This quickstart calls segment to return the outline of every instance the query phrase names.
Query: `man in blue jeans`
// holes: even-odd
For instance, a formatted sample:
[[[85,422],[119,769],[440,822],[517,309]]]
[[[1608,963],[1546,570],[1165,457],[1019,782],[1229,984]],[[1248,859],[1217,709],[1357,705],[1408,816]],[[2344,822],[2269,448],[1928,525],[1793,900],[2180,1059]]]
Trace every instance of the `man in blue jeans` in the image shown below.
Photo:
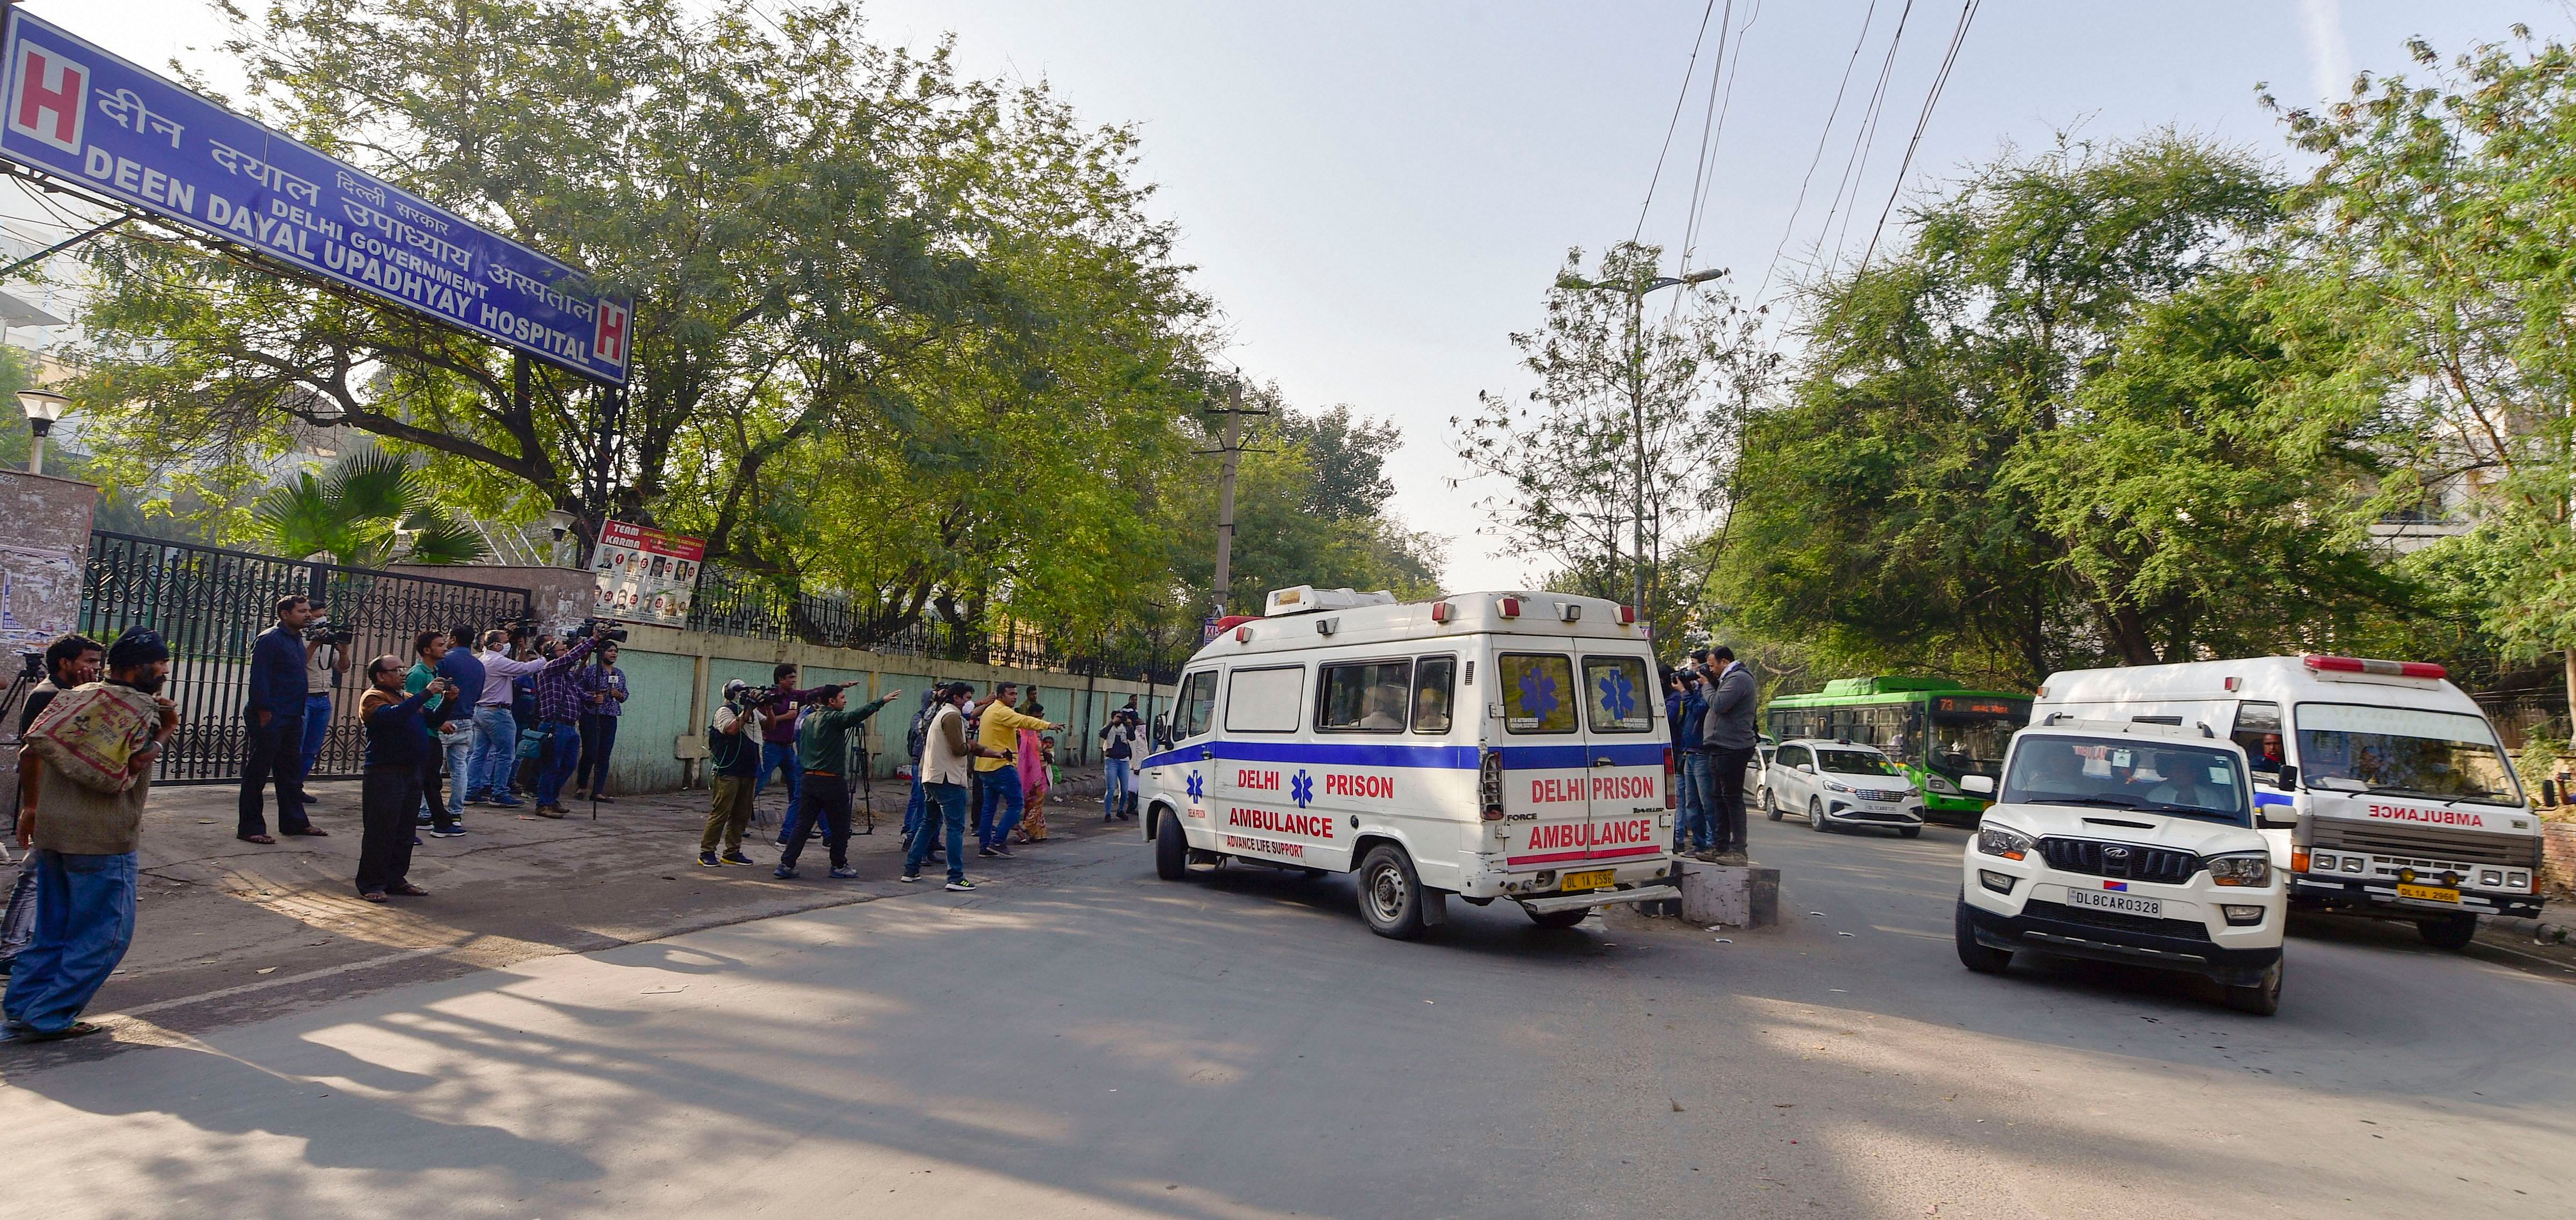
[[[1010,856],[1007,838],[1025,814],[1025,799],[1016,765],[1018,732],[1024,729],[1039,732],[1061,730],[1064,726],[1016,711],[1020,693],[1017,682],[997,682],[992,698],[977,716],[978,756],[973,765],[982,788],[977,818],[981,856]]]
[[[308,780],[317,766],[329,729],[333,707],[332,690],[339,678],[349,670],[352,658],[346,646],[349,637],[341,635],[309,643],[306,670],[306,696],[299,756],[299,782]],[[304,797],[308,806],[315,802],[308,788]],[[321,607],[315,607],[316,614],[325,613]]]
[[[545,737],[545,748],[536,785],[536,814],[555,820],[567,816],[559,796],[576,765],[579,749],[578,725],[583,695],[574,681],[574,671],[614,627],[608,622],[598,622],[592,632],[544,663],[534,676],[538,729]]]
[[[1132,785],[1132,766],[1136,748],[1141,741],[1137,719],[1132,711],[1122,708],[1113,710],[1109,724],[1102,729],[1104,784],[1104,821],[1115,820]]]
[[[486,675],[473,711],[477,744],[466,801],[516,809],[523,804],[510,795],[511,781],[517,767],[518,724],[513,707],[515,696],[514,679],[542,668],[543,659],[522,660],[511,657],[509,632],[497,629],[484,633],[479,659]]]
[[[38,881],[33,938],[12,962],[5,1000],[6,1037],[14,1041],[46,1041],[94,1034],[102,1028],[78,1016],[115,969],[131,944],[136,919],[139,828],[155,759],[177,726],[177,707],[161,694],[171,657],[159,634],[140,627],[128,629],[106,652],[108,678],[103,688],[83,688],[84,745],[113,741],[123,753],[125,786],[118,791],[97,790],[55,766],[55,752],[70,748],[55,740],[39,740],[21,753],[16,842],[33,850],[28,864]]]
[[[1715,827],[1712,813],[1717,790],[1716,757],[1705,745],[1706,691],[1697,671],[1685,668],[1676,674],[1680,687],[1680,715],[1674,722],[1675,746],[1682,776],[1674,849],[1677,854],[1685,851],[1708,852],[1714,843]]]
[[[966,813],[966,780],[970,772],[970,762],[988,754],[987,748],[967,736],[964,729],[964,707],[971,697],[971,685],[953,682],[937,689],[939,708],[932,719],[919,762],[922,789],[928,805],[923,824],[908,849],[901,881],[918,882],[922,865],[935,838],[934,823],[944,831],[947,857],[947,891],[970,892],[976,887],[965,877],[963,847]]]

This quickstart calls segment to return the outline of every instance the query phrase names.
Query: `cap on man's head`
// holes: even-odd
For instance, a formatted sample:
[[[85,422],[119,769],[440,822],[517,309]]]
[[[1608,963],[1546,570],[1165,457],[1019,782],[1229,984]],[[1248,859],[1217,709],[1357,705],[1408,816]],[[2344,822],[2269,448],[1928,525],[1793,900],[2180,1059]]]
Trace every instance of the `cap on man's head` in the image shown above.
[[[136,626],[127,628],[107,649],[106,663],[111,671],[152,664],[170,659],[171,654],[162,636],[156,631],[147,627]]]

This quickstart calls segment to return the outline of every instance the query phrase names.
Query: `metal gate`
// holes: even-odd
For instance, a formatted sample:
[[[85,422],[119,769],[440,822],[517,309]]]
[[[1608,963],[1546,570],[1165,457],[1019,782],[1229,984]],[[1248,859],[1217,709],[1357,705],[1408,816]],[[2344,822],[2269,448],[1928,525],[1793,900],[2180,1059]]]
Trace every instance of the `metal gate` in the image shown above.
[[[93,530],[83,586],[82,632],[105,643],[132,624],[150,626],[165,636],[174,658],[167,693],[180,708],[180,727],[158,764],[156,783],[237,781],[243,761],[249,662],[254,636],[275,624],[275,601],[299,593],[323,603],[333,624],[354,632],[352,669],[336,680],[331,718],[313,774],[322,778],[359,775],[363,742],[355,711],[369,658],[390,653],[410,664],[413,638],[420,630],[471,627],[478,631],[529,615],[531,598],[525,589],[317,563]]]

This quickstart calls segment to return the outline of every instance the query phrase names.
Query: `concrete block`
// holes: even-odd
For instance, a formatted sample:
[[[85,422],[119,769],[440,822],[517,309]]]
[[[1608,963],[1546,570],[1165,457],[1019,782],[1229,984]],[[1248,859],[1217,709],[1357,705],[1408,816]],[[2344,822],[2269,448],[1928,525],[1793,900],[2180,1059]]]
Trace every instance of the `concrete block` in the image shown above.
[[[1760,927],[1778,923],[1779,869],[1760,866],[1739,867],[1718,865],[1695,861],[1682,861],[1682,916],[1695,925],[1725,924],[1736,927]]]

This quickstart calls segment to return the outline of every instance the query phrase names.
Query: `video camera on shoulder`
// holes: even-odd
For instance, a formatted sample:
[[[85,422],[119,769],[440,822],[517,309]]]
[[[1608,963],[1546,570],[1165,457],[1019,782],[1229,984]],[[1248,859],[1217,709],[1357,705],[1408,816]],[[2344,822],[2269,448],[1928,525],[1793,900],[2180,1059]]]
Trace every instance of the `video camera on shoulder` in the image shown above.
[[[583,621],[579,628],[566,634],[567,642],[575,642],[592,636],[598,628],[608,621],[595,618],[590,618]],[[630,634],[628,630],[622,627],[614,627],[598,637],[604,642],[622,643],[627,641]]]
[[[354,630],[338,624],[326,617],[316,619],[306,624],[302,630],[302,637],[307,644],[326,643],[335,646],[345,646],[354,640]]]

